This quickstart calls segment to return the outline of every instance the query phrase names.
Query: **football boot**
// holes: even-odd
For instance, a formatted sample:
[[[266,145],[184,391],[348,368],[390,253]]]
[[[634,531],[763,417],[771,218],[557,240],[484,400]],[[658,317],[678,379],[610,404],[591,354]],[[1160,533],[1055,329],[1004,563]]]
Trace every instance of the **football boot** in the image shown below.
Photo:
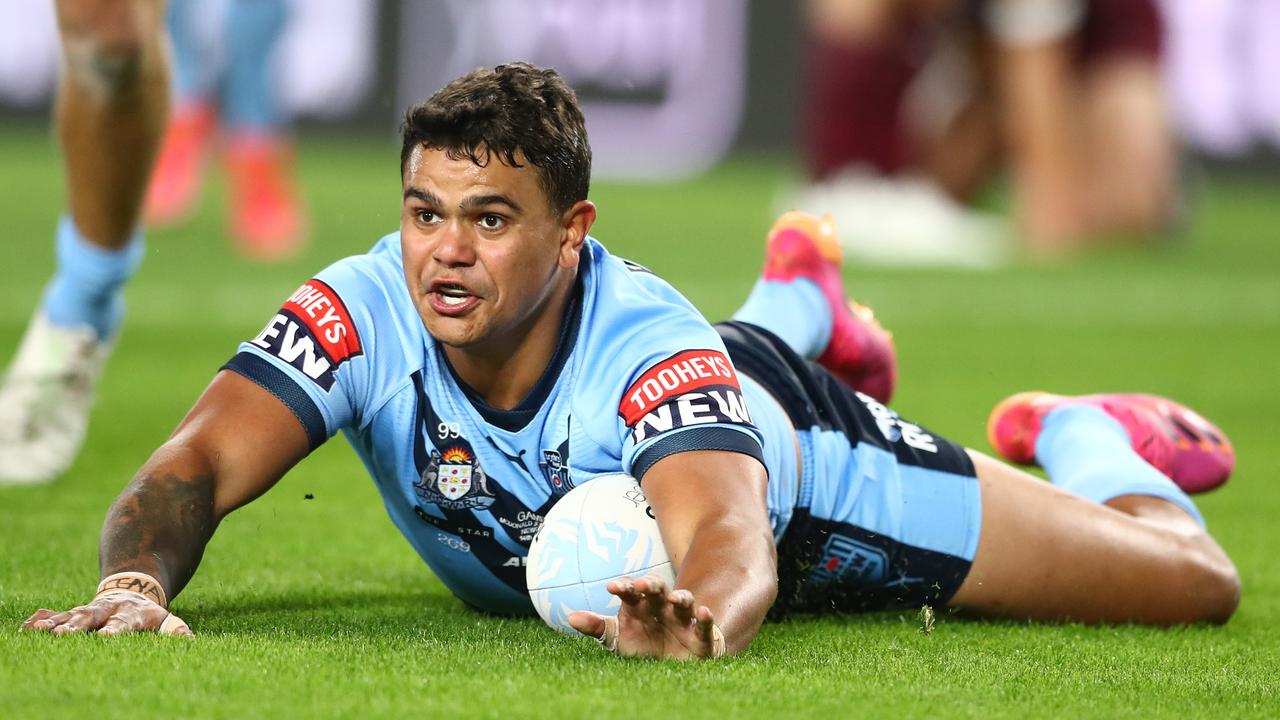
[[[166,130],[147,191],[144,206],[144,215],[148,224],[169,225],[182,221],[192,212],[199,194],[216,127],[216,117],[212,107],[203,103],[194,103],[186,106],[176,108]]]
[[[89,327],[62,328],[51,323],[38,311],[29,325],[11,365],[0,383],[0,484],[37,484],[49,482],[69,468],[79,451],[86,433],[96,382],[111,351],[111,344],[98,341],[96,332]]]
[[[1171,479],[1186,493],[1199,493],[1214,489],[1226,482],[1235,466],[1234,450],[1226,436],[1218,427],[1183,405],[1161,397],[1143,394],[1098,394],[1072,397],[1040,392],[1024,392],[1008,398],[997,405],[988,420],[988,439],[993,448],[1005,459],[1020,464],[1035,464],[1035,447],[1045,416],[1054,409],[1071,404],[1090,405],[1101,409],[1120,423],[1128,433],[1133,449],[1146,461]]]
[[[303,212],[294,184],[291,146],[281,138],[252,136],[229,138],[226,150],[226,164],[229,176],[231,232],[241,252],[248,257],[266,261],[286,259],[297,254],[304,244]]]
[[[810,280],[819,288],[830,307],[833,323],[829,342],[816,361],[848,386],[886,404],[891,398],[896,380],[896,356],[891,334],[880,325],[870,308],[851,301],[845,296],[841,271],[842,260],[840,246],[833,223],[828,215],[821,217],[794,210],[785,213],[775,222],[768,235],[765,264],[762,276],[765,280],[788,282],[800,278]]]

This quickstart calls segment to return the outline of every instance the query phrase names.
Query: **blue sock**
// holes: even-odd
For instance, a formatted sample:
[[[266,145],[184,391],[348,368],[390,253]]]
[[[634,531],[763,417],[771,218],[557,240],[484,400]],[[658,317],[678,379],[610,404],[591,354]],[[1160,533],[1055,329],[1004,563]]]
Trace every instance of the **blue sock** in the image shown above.
[[[124,305],[122,293],[124,283],[133,275],[142,259],[144,248],[141,232],[136,230],[125,247],[115,251],[101,248],[87,241],[80,233],[68,214],[62,217],[58,226],[56,244],[57,271],[45,291],[42,305],[43,313],[51,324],[64,327],[89,326],[95,330],[100,341],[110,340],[117,332],[123,317]]]
[[[814,282],[800,277],[789,282],[760,279],[756,282],[743,306],[734,314],[733,319],[753,324],[769,331],[781,338],[797,353],[812,360],[822,353],[830,342],[833,322],[830,308],[822,292]]]
[[[285,27],[288,11],[285,0],[231,0],[225,26],[227,63],[223,101],[221,105],[222,117],[230,131],[250,131],[271,135],[278,134],[281,121],[277,97],[271,82],[273,73],[272,56]]]
[[[1054,484],[1099,503],[1123,495],[1144,495],[1157,497],[1173,503],[1188,513],[1203,527],[1204,519],[1189,496],[1174,484],[1172,480],[1141,458],[1132,448],[1129,436],[1121,423],[1099,408],[1086,405],[1065,405],[1046,414],[1035,448],[1037,458]]]
[[[175,100],[180,104],[210,98],[216,83],[216,68],[212,54],[199,35],[198,0],[170,0],[166,22],[172,52],[173,77]]]

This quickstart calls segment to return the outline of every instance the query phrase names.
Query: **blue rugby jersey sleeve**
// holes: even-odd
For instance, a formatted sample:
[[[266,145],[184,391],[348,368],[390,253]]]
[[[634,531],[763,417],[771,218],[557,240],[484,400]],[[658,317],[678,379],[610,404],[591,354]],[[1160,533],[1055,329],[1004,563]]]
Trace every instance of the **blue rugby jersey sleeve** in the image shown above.
[[[237,353],[223,368],[239,374],[264,388],[288,407],[304,427],[312,450],[342,429],[357,424],[369,396],[370,375],[366,352],[373,339],[374,324],[371,309],[378,286],[356,268],[356,258],[347,258],[321,272],[291,294],[258,335],[240,345]]]
[[[638,480],[658,461],[677,453],[700,450],[730,451],[750,455],[764,464],[761,436],[748,411],[735,370],[722,346],[678,351],[664,357],[647,358],[642,372],[637,373],[622,395],[617,414],[618,430],[622,437],[623,469]]]
[[[591,308],[590,354],[595,360],[589,372],[592,394],[612,416],[612,438],[603,438],[619,451],[623,470],[638,480],[658,461],[681,452],[701,450],[740,452],[763,462],[762,436],[751,420],[737,375],[719,336],[694,307],[670,285],[643,268],[609,256],[593,264],[597,284]]]

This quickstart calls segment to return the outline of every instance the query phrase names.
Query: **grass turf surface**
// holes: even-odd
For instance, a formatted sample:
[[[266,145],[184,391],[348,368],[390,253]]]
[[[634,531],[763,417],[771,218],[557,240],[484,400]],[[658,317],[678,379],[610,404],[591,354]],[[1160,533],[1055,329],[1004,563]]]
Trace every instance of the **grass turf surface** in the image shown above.
[[[40,606],[66,608],[87,600],[96,581],[96,537],[105,509],[151,450],[164,438],[238,342],[255,334],[285,296],[313,272],[343,255],[360,252],[398,223],[397,148],[388,143],[313,135],[303,143],[300,161],[306,199],[312,211],[313,244],[302,259],[276,267],[247,264],[228,248],[216,180],[190,226],[150,234],[146,263],[128,290],[129,318],[103,383],[87,444],[70,473],[49,487],[0,489],[0,712],[9,717],[310,715],[325,716],[593,717],[604,711],[720,718],[728,716],[1017,717],[1276,716],[1280,711],[1280,570],[1272,527],[1280,512],[1280,456],[1274,449],[1280,344],[1280,215],[1273,183],[1216,177],[1207,184],[1183,243],[1155,249],[1110,252],[1055,267],[1017,267],[995,273],[848,270],[848,288],[874,307],[899,344],[902,382],[894,408],[952,439],[983,449],[985,413],[1007,393],[1034,388],[1070,393],[1129,388],[1172,395],[1202,410],[1231,434],[1240,457],[1236,479],[1200,503],[1214,533],[1237,563],[1245,584],[1242,608],[1226,627],[1098,628],[963,620],[941,613],[932,635],[923,635],[913,612],[803,619],[767,626],[745,655],[714,664],[628,662],[606,655],[591,643],[553,634],[538,621],[485,619],[464,609],[428,571],[392,526],[365,471],[340,438],[317,451],[266,496],[226,519],[207,551],[201,569],[174,607],[198,632],[196,639],[56,637],[15,632],[20,621]],[[696,181],[669,185],[598,184],[592,193],[602,212],[594,235],[672,281],[713,319],[732,313],[755,277],[782,164],[743,157]],[[6,238],[0,245],[0,362],[6,362],[52,268],[52,229],[63,195],[56,152],[42,128],[0,133],[0,184]]]

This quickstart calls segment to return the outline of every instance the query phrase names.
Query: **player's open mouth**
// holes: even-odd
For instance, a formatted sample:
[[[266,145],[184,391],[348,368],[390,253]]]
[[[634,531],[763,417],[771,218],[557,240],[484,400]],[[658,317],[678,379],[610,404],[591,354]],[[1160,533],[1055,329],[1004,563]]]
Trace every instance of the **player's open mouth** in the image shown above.
[[[478,302],[478,298],[469,292],[464,286],[454,283],[438,282],[432,284],[428,296],[430,304],[436,312],[447,315],[457,315],[462,313]]]
[[[458,286],[443,286],[437,290],[437,294],[441,297],[441,301],[447,305],[459,305],[466,301],[471,295],[464,289]]]

